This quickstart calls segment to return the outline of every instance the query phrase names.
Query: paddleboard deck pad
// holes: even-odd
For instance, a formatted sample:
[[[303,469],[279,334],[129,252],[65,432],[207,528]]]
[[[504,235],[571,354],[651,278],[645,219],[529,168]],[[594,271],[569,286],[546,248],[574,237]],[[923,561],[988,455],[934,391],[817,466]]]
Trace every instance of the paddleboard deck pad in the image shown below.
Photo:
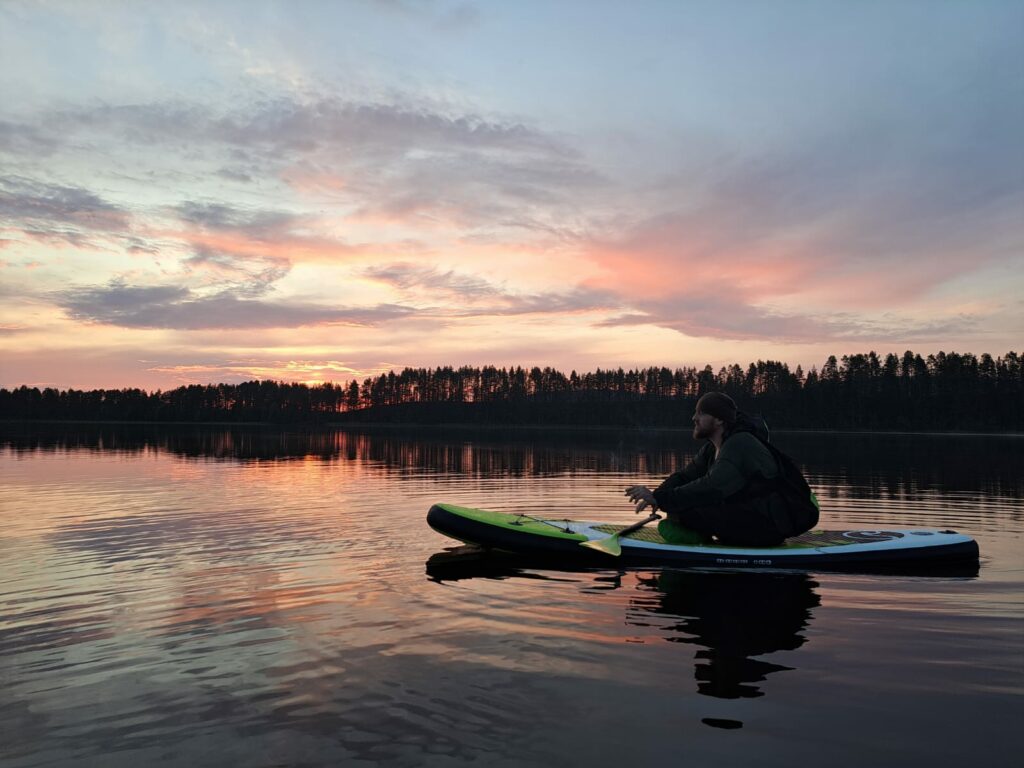
[[[968,536],[949,530],[925,529],[815,530],[786,540],[781,546],[764,548],[742,547],[712,543],[697,545],[669,544],[659,534],[655,523],[620,538],[621,556],[616,557],[581,546],[581,542],[604,539],[628,526],[489,511],[448,504],[434,504],[427,513],[427,522],[436,531],[457,540],[489,549],[523,555],[578,559],[595,565],[619,562],[688,566],[778,568],[810,568],[858,565],[923,565],[978,560],[979,552],[976,542]]]

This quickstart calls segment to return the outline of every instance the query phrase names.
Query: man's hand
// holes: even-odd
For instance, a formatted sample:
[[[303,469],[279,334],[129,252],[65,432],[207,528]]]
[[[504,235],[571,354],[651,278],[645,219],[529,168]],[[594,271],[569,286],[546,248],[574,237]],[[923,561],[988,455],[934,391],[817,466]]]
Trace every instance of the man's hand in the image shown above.
[[[625,490],[625,495],[629,497],[630,502],[638,503],[634,513],[639,513],[649,506],[655,513],[658,509],[658,505],[651,490],[647,486],[641,485],[628,486]]]

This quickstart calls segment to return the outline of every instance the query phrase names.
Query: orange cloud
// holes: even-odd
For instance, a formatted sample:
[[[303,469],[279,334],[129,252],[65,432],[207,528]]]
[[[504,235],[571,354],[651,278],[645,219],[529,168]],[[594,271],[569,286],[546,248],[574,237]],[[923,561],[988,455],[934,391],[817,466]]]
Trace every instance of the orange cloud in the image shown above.
[[[147,371],[170,375],[175,382],[183,384],[199,383],[210,381],[268,379],[297,383],[314,384],[352,379],[375,375],[387,371],[390,367],[377,367],[367,368],[353,367],[343,362],[334,360],[286,360],[280,361],[254,360],[250,361],[236,361],[220,364],[161,365],[149,367]]]
[[[290,261],[297,257],[322,261],[331,261],[348,256],[358,250],[335,239],[319,237],[309,237],[282,233],[267,237],[255,237],[240,233],[207,232],[192,230],[158,230],[148,233],[152,236],[170,238],[194,248],[201,248],[238,257],[255,257],[280,261]]]

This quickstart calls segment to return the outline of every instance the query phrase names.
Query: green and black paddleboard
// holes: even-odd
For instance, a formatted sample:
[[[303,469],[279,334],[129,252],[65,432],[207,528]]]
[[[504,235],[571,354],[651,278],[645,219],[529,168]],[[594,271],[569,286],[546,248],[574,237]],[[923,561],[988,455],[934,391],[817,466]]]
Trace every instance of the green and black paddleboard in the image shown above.
[[[741,547],[711,543],[695,545],[670,544],[663,539],[653,524],[615,539],[622,551],[617,556],[591,548],[587,542],[603,542],[629,526],[496,512],[446,504],[434,504],[427,513],[427,522],[436,531],[457,540],[484,548],[522,555],[578,559],[593,565],[624,561],[635,564],[727,567],[784,568],[909,565],[936,565],[959,562],[977,562],[979,554],[978,544],[970,537],[950,530],[922,529],[816,530],[786,540],[782,546],[766,548]]]

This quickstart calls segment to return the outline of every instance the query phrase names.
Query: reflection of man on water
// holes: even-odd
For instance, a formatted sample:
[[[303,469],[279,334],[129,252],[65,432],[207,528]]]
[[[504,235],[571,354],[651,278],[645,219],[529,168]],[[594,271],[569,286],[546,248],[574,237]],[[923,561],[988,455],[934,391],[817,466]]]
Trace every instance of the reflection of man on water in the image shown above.
[[[679,621],[666,627],[671,642],[693,643],[704,647],[696,655],[695,676],[699,693],[719,698],[750,698],[764,695],[757,683],[763,682],[770,673],[793,669],[751,657],[800,648],[806,640],[802,632],[812,618],[812,609],[821,604],[814,589],[817,585],[807,574],[711,573],[668,570],[642,581],[643,585],[661,594],[656,604],[646,609],[661,615],[676,617]]]
[[[695,676],[699,693],[721,699],[750,698],[764,695],[757,683],[763,682],[769,674],[793,668],[753,658],[781,651],[797,650],[807,641],[803,634],[821,600],[815,591],[817,583],[804,573],[786,573],[665,570],[640,579],[639,589],[646,597],[633,601],[625,623],[646,627],[652,626],[647,613],[668,617],[671,623],[657,622],[667,641],[701,645],[696,657]],[[507,578],[550,579],[552,575],[522,569],[522,561],[481,556],[478,550],[464,548],[434,555],[427,563],[427,576],[439,582],[470,578]],[[594,580],[615,589],[622,587],[621,573],[597,575]]]

